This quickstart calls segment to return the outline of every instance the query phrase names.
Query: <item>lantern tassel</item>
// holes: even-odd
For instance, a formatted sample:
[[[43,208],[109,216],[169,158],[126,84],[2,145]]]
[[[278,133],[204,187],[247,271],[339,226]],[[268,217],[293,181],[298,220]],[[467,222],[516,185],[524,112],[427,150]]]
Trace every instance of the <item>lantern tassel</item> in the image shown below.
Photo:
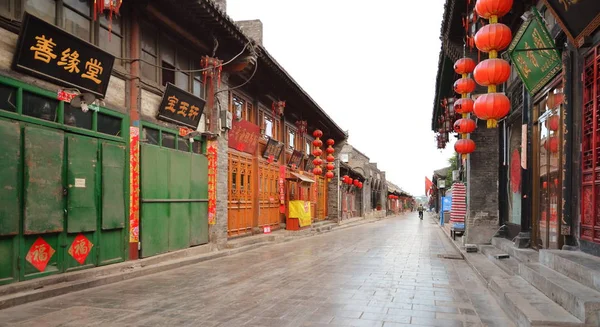
[[[487,122],[487,128],[497,128],[497,120],[493,119],[488,119]]]

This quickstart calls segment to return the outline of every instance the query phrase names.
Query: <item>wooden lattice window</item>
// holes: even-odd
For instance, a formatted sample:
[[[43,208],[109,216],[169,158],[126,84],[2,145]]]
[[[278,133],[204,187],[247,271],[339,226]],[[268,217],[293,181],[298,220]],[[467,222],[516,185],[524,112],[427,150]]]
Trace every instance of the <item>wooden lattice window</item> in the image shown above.
[[[600,45],[588,53],[584,61],[583,84],[582,150],[582,194],[581,199],[582,203],[581,238],[587,240],[600,243],[600,200],[600,174],[596,171],[600,169],[600,117],[599,107],[600,97],[600,77],[598,70],[600,63]]]

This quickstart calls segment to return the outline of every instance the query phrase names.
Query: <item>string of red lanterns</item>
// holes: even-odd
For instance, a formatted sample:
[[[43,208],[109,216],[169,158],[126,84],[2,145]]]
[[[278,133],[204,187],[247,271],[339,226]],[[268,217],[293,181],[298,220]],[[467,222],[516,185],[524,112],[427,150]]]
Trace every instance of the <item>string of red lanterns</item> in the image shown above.
[[[333,170],[335,169],[335,165],[334,164],[335,158],[332,154],[336,151],[333,147],[334,143],[336,142],[332,139],[328,139],[327,142],[328,147],[326,149],[327,155],[326,159],[327,163],[326,167],[327,171],[325,175],[325,178],[326,176],[328,183],[334,176]]]
[[[322,156],[323,152],[321,148],[323,145],[323,143],[321,139],[319,139],[323,136],[323,132],[318,129],[313,132],[313,137],[314,135],[315,139],[312,143],[314,147],[313,154],[316,158],[313,161],[314,166],[313,170],[313,174],[317,175],[321,175],[323,172],[321,165],[323,164],[323,160],[321,158],[321,154]]]
[[[473,109],[473,100],[468,97],[468,94],[475,90],[475,82],[467,75],[472,73],[475,67],[475,62],[471,59],[466,57],[460,59],[454,64],[454,71],[462,77],[454,83],[454,89],[456,93],[461,94],[461,98],[454,103],[454,108],[455,112],[461,114],[462,118],[457,120],[453,126],[454,131],[461,134],[461,138],[456,142],[454,147],[456,152],[461,154],[464,159],[468,153],[472,153],[475,149],[475,142],[466,136],[474,131],[477,123],[469,118],[469,114]]]
[[[475,7],[477,14],[483,18],[488,19],[489,24],[484,26],[476,33],[474,41],[477,48],[481,51],[489,54],[489,59],[484,60],[476,66],[473,74],[477,83],[482,86],[487,86],[489,93],[479,96],[474,104],[473,109],[474,113],[479,119],[486,120],[488,128],[496,128],[498,120],[506,116],[510,110],[510,101],[505,94],[497,92],[497,85],[505,83],[508,79],[510,75],[510,67],[509,63],[502,59],[498,58],[498,52],[507,48],[512,40],[512,33],[509,27],[498,22],[498,18],[507,14],[511,9],[514,0],[477,0]]]

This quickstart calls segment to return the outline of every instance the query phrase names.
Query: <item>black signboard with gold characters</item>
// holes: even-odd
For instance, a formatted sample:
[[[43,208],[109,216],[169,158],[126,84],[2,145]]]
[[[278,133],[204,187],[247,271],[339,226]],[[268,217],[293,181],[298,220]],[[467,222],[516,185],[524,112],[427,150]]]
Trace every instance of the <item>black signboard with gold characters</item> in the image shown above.
[[[13,69],[59,84],[75,88],[82,93],[88,92],[103,98],[106,94],[115,58],[110,54],[75,36],[26,12],[24,17],[13,62]]]
[[[161,102],[158,113],[158,118],[170,122],[189,127],[193,129],[197,129],[206,101],[186,91],[181,89],[170,83],[168,83]]]
[[[579,47],[583,46],[584,38],[590,35],[600,26],[600,0],[543,0],[546,5],[558,22],[573,44]]]
[[[302,152],[295,150],[294,150],[292,154],[288,160],[288,166],[293,166],[297,168],[299,168],[302,161],[303,156]]]
[[[283,149],[284,144],[279,142],[273,138],[269,138],[267,144],[263,153],[263,158],[267,159],[271,156],[273,156],[274,160],[274,161],[278,161],[278,159],[280,156]]]

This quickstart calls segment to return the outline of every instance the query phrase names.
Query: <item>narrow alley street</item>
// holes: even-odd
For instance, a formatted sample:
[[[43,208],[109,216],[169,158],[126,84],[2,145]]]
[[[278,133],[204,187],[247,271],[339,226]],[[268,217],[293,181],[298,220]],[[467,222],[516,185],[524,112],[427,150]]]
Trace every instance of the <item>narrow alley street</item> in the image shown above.
[[[415,213],[292,242],[264,247],[255,250],[178,269],[62,296],[0,311],[0,326],[295,326],[513,326],[504,313],[464,260],[440,258],[441,254],[457,254],[456,250],[428,215],[421,222]]]

